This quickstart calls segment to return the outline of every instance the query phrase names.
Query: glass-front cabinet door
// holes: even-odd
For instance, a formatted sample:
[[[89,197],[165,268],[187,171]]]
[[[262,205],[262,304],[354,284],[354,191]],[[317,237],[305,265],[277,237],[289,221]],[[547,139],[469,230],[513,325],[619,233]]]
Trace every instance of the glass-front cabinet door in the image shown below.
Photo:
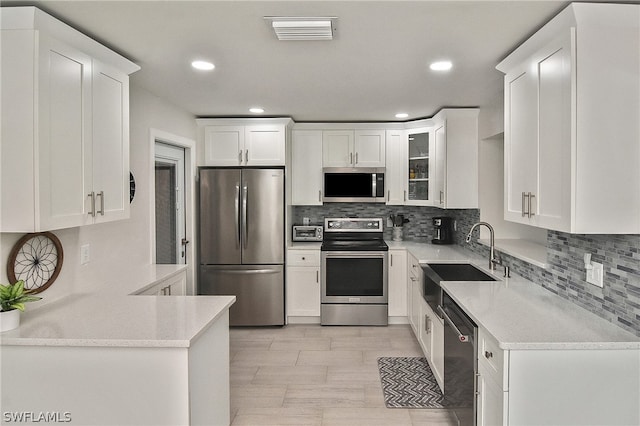
[[[408,179],[406,204],[411,205],[432,205],[433,199],[433,184],[435,152],[434,146],[433,129],[429,128],[421,128],[407,131],[408,145],[408,166],[406,170],[408,170]]]

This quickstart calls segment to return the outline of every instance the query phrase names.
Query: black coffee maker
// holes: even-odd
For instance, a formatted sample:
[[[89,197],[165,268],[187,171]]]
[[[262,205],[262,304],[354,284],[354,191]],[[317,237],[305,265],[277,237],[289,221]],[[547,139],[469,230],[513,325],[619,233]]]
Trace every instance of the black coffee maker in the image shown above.
[[[433,217],[433,223],[435,230],[435,237],[432,241],[433,244],[453,244],[453,236],[452,217]]]

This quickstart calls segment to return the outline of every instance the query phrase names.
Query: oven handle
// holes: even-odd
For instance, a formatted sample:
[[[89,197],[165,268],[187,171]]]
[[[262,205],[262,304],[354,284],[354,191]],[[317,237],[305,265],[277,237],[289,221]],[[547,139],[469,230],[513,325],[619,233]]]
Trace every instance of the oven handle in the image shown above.
[[[461,332],[455,324],[451,319],[446,313],[442,307],[442,306],[438,305],[437,308],[443,316],[443,317],[448,324],[453,328],[458,335],[458,338],[461,343],[468,343],[471,341],[469,335],[465,335],[461,333]]]
[[[322,251],[321,253],[323,257],[330,258],[386,258],[388,254],[388,251],[332,251]]]

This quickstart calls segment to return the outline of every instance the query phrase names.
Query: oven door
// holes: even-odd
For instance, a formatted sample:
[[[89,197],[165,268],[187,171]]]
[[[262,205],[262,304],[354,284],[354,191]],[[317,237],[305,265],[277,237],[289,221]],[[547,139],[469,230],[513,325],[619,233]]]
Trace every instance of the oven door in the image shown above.
[[[322,303],[359,304],[386,304],[388,299],[387,261],[388,255],[386,251],[323,251],[321,255],[322,267],[322,290],[321,299]]]

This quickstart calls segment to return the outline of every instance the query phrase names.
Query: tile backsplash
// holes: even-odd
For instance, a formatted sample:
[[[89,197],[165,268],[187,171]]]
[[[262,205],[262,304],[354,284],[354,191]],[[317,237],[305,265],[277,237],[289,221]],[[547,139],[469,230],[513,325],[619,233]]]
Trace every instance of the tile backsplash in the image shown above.
[[[588,235],[570,234],[548,230],[546,244],[548,269],[544,269],[508,255],[501,254],[506,264],[516,273],[558,295],[635,334],[640,336],[640,235]],[[295,223],[302,223],[303,217],[309,217],[311,222],[321,224],[325,217],[387,217],[392,214],[403,214],[410,220],[404,227],[404,238],[429,241],[435,236],[431,218],[441,216],[451,216],[457,223],[457,230],[454,234],[454,242],[487,257],[489,248],[474,242],[467,244],[465,238],[467,230],[481,218],[478,209],[443,210],[433,207],[405,206],[392,206],[373,204],[338,203],[319,206],[293,206],[293,218]],[[592,261],[604,264],[604,288],[600,288],[586,282],[583,257],[584,253],[592,253]],[[385,229],[385,238],[391,239],[391,229]]]

